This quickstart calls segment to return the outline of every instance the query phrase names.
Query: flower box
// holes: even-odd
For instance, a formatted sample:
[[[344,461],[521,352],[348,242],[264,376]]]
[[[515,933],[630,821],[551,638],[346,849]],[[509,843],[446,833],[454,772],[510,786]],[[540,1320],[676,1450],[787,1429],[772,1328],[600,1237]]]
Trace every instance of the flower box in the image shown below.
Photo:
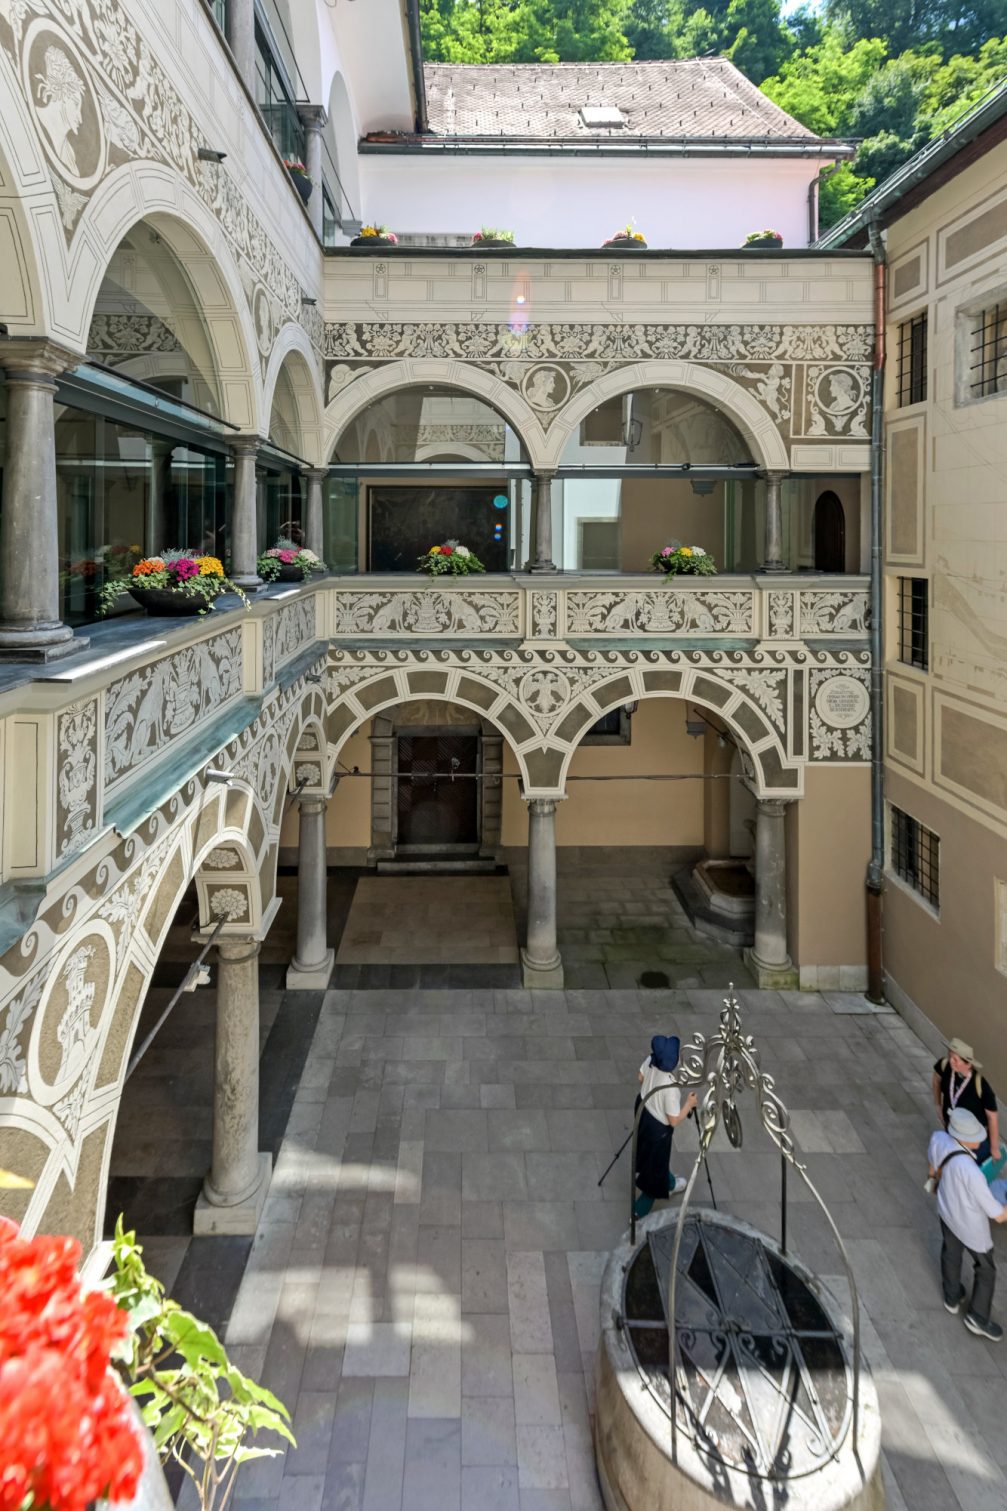
[[[325,564],[315,553],[287,538],[283,538],[257,558],[257,572],[264,582],[306,582],[313,572],[325,572]]]
[[[777,232],[765,231],[760,233],[754,233],[748,237],[743,245],[744,249],[780,249],[783,245],[783,238]]]
[[[450,540],[440,545],[436,545],[418,559],[417,570],[426,573],[433,578],[446,575],[461,576],[485,572],[485,567],[470,549],[454,540]]]
[[[471,244],[474,249],[491,248],[515,248],[514,233],[496,228],[482,227],[478,232],[474,233]]]
[[[144,588],[129,586],[128,593],[151,617],[196,616],[213,609],[213,603],[184,589],[160,588]]]
[[[397,236],[384,225],[378,226],[364,226],[359,235],[351,240],[350,246],[381,247],[397,246]]]
[[[609,239],[603,243],[603,247],[614,247],[632,249],[647,249],[647,242],[640,237],[624,234],[619,234]]]
[[[716,575],[717,571],[712,555],[700,546],[686,546],[673,542],[651,556],[651,568],[665,575],[667,581],[678,575],[698,575],[705,576]]]
[[[117,576],[105,584],[100,593],[101,613],[108,613],[127,591],[151,616],[182,616],[201,615],[212,609],[215,598],[226,592],[236,593],[248,608],[248,601],[241,588],[225,576],[222,562],[214,556],[187,549],[164,551],[161,555],[142,559],[133,567],[129,576]]]
[[[305,206],[311,197],[313,187],[313,182],[309,175],[305,166],[299,159],[284,159],[292,183]]]

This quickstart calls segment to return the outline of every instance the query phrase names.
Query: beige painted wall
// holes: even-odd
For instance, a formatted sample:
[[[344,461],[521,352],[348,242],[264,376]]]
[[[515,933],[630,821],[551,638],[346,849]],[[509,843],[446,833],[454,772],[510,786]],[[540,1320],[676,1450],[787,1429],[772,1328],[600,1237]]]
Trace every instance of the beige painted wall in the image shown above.
[[[966,391],[973,312],[1007,299],[1007,143],[1000,142],[889,227],[889,368],[886,387],[886,798],[940,837],[940,918],[890,871],[885,900],[885,965],[889,978],[931,1021],[974,1042],[1001,1094],[1007,1087],[1007,978],[997,970],[994,881],[1007,873],[1007,393],[975,399]],[[897,590],[899,576],[927,579],[930,607],[929,671],[910,668],[898,660]],[[928,395],[921,403],[899,406],[896,392],[899,325],[924,312],[928,327]]]
[[[557,816],[557,841],[559,845],[703,845],[703,781],[647,782],[628,780],[624,782],[571,782],[567,799],[559,805]],[[604,774],[631,776],[655,773],[703,772],[703,741],[689,736],[685,730],[686,705],[682,700],[658,698],[642,700],[632,718],[632,744],[627,747],[580,747],[571,764],[571,777]],[[505,777],[502,832],[503,846],[521,846],[527,843],[527,817],[517,782]],[[504,750],[504,774],[517,772],[513,757],[505,743]]]
[[[864,882],[870,851],[870,768],[839,766],[826,768],[810,765],[806,769],[805,797],[792,804],[788,817],[788,916],[791,952],[796,965],[861,965],[866,959],[865,906]]]
[[[371,843],[371,782],[369,777],[343,776],[327,808],[326,829],[326,842],[329,853],[349,848],[365,851]],[[371,726],[369,722],[350,737],[340,754],[340,766],[352,769],[357,766],[363,772],[370,771],[371,751],[369,740]],[[281,850],[288,852],[298,844],[298,820],[296,804],[292,804],[286,811],[283,821],[280,840]]]
[[[709,496],[696,496],[688,482],[666,479],[624,479],[621,485],[621,565],[623,571],[649,571],[650,555],[675,538],[683,544],[698,544],[713,554],[719,569],[724,571],[724,485],[719,482]]]
[[[891,773],[887,781],[890,800],[908,808],[940,837],[940,917],[902,883],[892,879],[887,885],[884,903],[885,966],[900,988],[945,1034],[961,1036],[974,1045],[1002,1099],[1007,1098],[1007,977],[996,970],[996,880],[1007,883],[1007,843],[987,827],[958,813],[934,793],[925,793]]]

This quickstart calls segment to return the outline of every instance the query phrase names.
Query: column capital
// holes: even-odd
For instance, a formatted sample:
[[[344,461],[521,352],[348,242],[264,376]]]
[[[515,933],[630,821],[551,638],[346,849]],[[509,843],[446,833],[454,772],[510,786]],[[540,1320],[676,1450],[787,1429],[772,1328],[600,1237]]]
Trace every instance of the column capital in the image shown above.
[[[540,469],[538,468],[533,470],[532,475],[533,480],[543,482],[547,481],[551,482],[556,476],[556,469]]]
[[[771,469],[759,469],[756,475],[763,480],[771,484],[780,484],[792,475],[791,470]]]
[[[8,383],[31,383],[43,386],[52,385],[57,377],[84,360],[83,354],[62,346],[45,338],[22,337],[14,336],[0,340],[0,366]]]
[[[307,130],[320,131],[328,121],[328,110],[320,104],[304,103],[298,103],[296,108],[300,120]]]
[[[789,799],[776,797],[770,798],[761,798],[757,798],[759,809],[771,818],[783,816],[788,808],[797,799]]]
[[[297,795],[298,808],[300,812],[312,814],[324,813],[327,807],[328,797],[324,792],[314,790],[312,791]]]
[[[306,467],[301,469],[301,476],[310,482],[324,482],[328,475],[329,470],[327,466],[320,467]]]
[[[555,814],[559,798],[528,797],[522,794],[524,801],[528,804],[529,812],[539,817],[547,817]]]
[[[255,456],[265,443],[263,438],[256,435],[245,434],[234,437],[228,444],[233,453],[244,456]]]

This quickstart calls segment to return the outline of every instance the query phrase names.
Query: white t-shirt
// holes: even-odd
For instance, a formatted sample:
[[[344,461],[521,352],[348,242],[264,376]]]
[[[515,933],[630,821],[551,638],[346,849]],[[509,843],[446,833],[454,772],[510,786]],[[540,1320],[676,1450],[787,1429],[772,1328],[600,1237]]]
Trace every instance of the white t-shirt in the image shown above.
[[[963,1156],[950,1159],[941,1172],[937,1194],[938,1213],[949,1229],[971,1250],[984,1253],[993,1246],[988,1219],[1000,1216],[1002,1205],[995,1197],[971,1153],[964,1149]],[[939,1129],[932,1135],[928,1148],[928,1163],[936,1170],[947,1155],[963,1147],[948,1133]]]
[[[645,1109],[661,1122],[667,1123],[668,1116],[677,1117],[681,1110],[681,1091],[673,1082],[672,1073],[659,1070],[652,1066],[649,1056],[640,1068],[643,1079],[640,1095],[644,1098],[656,1085],[665,1088],[645,1102]]]

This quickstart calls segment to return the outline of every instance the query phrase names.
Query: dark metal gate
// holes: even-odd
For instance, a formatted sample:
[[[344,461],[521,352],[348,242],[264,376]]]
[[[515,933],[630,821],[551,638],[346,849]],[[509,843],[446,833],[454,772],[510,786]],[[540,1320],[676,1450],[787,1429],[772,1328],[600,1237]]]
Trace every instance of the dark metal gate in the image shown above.
[[[397,846],[435,848],[479,844],[478,735],[401,735],[398,739],[398,821]]]

